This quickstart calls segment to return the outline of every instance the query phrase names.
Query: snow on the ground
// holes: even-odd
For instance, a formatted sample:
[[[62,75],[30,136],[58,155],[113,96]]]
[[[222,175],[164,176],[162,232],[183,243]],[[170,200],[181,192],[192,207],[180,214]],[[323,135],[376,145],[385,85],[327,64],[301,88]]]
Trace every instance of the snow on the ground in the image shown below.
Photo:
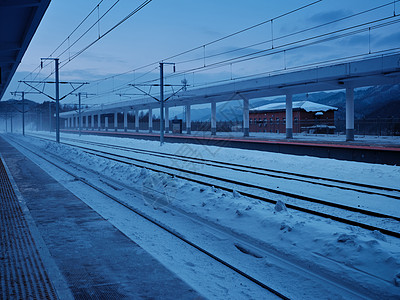
[[[236,192],[230,193],[150,171],[109,161],[70,147],[27,137],[24,141],[31,143],[74,162],[128,185],[138,187],[147,197],[147,205],[156,209],[165,208],[175,208],[244,239],[251,243],[309,271],[357,291],[368,292],[368,296],[374,298],[400,298],[400,243],[399,239],[325,219],[286,209],[284,203],[275,206],[246,198]],[[254,166],[262,166],[274,169],[360,182],[399,188],[400,176],[400,167],[383,165],[341,161],[330,159],[296,156],[265,152],[186,144],[165,144],[161,147],[158,142],[95,136],[82,136],[81,139],[131,147],[231,162]],[[164,218],[173,225],[173,217],[169,215]],[[63,134],[61,139],[65,137],[77,138],[76,135]],[[399,214],[400,203],[394,213]]]
[[[324,177],[372,184],[390,187],[399,187],[400,169],[396,166],[391,166],[327,159],[303,156],[290,155],[275,153],[269,153],[261,151],[245,150],[213,146],[186,144],[166,143],[160,148],[159,142],[134,139],[125,139],[110,137],[103,137],[107,140],[102,140],[102,137],[86,135],[81,138],[88,141],[105,141],[112,144],[134,147],[147,150],[162,151],[170,153],[200,158],[232,162],[250,166],[258,166],[273,169],[291,172],[296,172],[308,175],[318,175]],[[77,135],[63,133],[62,136],[73,138],[77,138]],[[400,137],[396,140],[400,145]]]

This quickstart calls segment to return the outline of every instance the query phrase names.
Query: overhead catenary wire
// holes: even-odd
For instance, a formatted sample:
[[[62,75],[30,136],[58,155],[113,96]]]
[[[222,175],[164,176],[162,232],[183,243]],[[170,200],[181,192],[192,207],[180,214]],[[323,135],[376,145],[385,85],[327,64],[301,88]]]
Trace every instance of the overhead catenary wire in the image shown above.
[[[185,70],[166,76],[169,78],[180,76],[186,73],[198,72],[200,71],[209,70],[232,64],[239,63],[263,57],[277,54],[286,51],[298,49],[312,45],[334,40],[353,35],[363,32],[367,32],[371,29],[375,29],[395,24],[400,22],[400,18],[397,16],[388,16],[390,17],[383,18],[357,25],[351,26],[323,34],[313,36],[278,46],[272,49],[271,48],[257,51],[252,53],[239,56],[210,64],[205,67],[201,65],[201,66]],[[388,21],[383,24],[371,25],[383,21]],[[348,31],[354,29],[355,30],[345,33],[341,33],[344,31]],[[154,79],[155,80],[144,82],[147,83],[158,80]],[[357,27],[364,27],[365,28],[359,28]],[[175,64],[179,65],[179,62]],[[391,19],[398,18],[395,20]],[[338,35],[332,36],[334,34]],[[286,48],[290,46],[293,47]]]
[[[103,34],[99,35],[99,37],[80,50],[72,56],[70,60],[61,65],[60,68],[61,68],[80,55],[100,40],[106,36],[126,21],[150,3],[153,1],[151,0],[146,0],[124,18],[121,20],[115,25],[108,30]]]
[[[63,51],[59,54],[56,56],[60,57],[68,51],[86,35],[90,32],[90,30],[94,28],[109,12],[120,2],[120,0],[116,0],[111,7],[107,9],[107,11],[100,17],[82,34],[71,44]],[[44,80],[48,79],[48,78],[54,74],[54,71],[52,71]],[[75,59],[75,54],[72,59],[71,55],[67,61],[68,62],[70,62],[74,57]],[[96,10],[98,6],[97,5],[91,13]],[[96,42],[101,38],[99,37],[94,41]],[[63,66],[61,63],[59,68],[60,70]],[[53,55],[55,52],[55,51],[51,54]]]
[[[231,50],[220,52],[216,54],[212,54],[204,57],[207,59],[236,52],[248,49],[253,47],[258,46],[280,40],[310,31],[330,25],[342,21],[367,13],[371,12],[378,9],[388,6],[392,4],[391,2],[369,9],[344,17],[331,21],[318,25],[304,29],[291,33],[277,37],[266,40],[246,46]],[[181,63],[185,63],[197,61],[204,59],[199,57],[200,58],[196,58],[188,60],[177,62],[177,64]],[[400,1],[400,0],[396,0],[395,2]]]
[[[72,35],[81,27],[96,10],[101,5],[104,0],[100,0],[98,4],[86,15],[83,19],[71,32],[52,52],[48,57],[52,57],[58,49],[62,47],[67,41],[69,42]],[[33,80],[36,80],[37,77],[40,73],[41,68],[42,70],[40,63],[35,69],[24,77],[23,80],[27,79],[28,77],[38,70],[40,71],[36,74],[36,75]],[[68,50],[70,50],[70,43],[68,46]],[[46,66],[52,63],[50,62],[46,64]]]
[[[98,38],[93,41],[86,46],[82,49],[70,57],[67,61],[62,64],[60,64],[60,69],[77,57],[104,37],[114,30],[119,26],[138,12],[151,2],[153,1],[151,0],[146,0],[137,7],[130,13],[124,18],[118,22],[118,23],[108,30],[103,34],[98,36]],[[97,21],[93,24],[76,40],[66,49],[62,52],[61,52],[59,56],[63,55],[65,53],[73,46],[84,36],[106,15],[111,11],[111,9],[115,7],[116,5],[120,0],[118,0],[114,2],[114,3]],[[53,73],[54,75],[54,71],[53,70],[44,80],[48,79]],[[96,8],[91,12],[92,13]]]
[[[331,40],[347,37],[344,35],[338,35],[334,38],[330,39],[327,37],[325,40],[322,36],[313,36],[306,39],[302,39],[292,42],[294,45],[304,43],[305,45],[292,46],[290,42],[282,45],[274,45],[274,50],[278,50],[278,52],[272,52],[271,49],[265,49],[245,55],[239,55],[228,60],[221,60],[208,65],[203,64],[202,68],[190,68],[171,75],[167,75],[166,78],[171,78],[184,75],[190,73],[197,73],[221,67],[238,63],[284,52],[312,45],[311,39],[320,39],[317,43],[327,42]],[[391,5],[395,5],[399,0],[395,0],[360,12],[331,21],[281,36],[274,36],[273,40],[276,41],[310,31],[325,26],[377,10]],[[252,29],[287,15],[318,3],[323,0],[319,0],[298,8],[276,17],[267,20],[239,31],[233,33],[199,46],[164,59],[169,60],[199,49],[225,39]],[[270,40],[264,41],[236,49],[208,55],[203,55],[197,59],[202,60],[216,57],[260,45],[271,42],[272,38]],[[159,61],[138,68],[101,79],[91,81],[91,83],[99,82],[110,79],[114,79],[118,76],[126,75],[152,66]],[[107,92],[101,93],[101,95],[106,95],[122,89],[127,89],[126,86],[119,85]],[[80,50],[85,51],[94,44],[92,42],[85,47]],[[175,64],[180,64],[197,60],[193,59],[185,61],[179,61]],[[398,23],[396,22],[384,24],[384,27]],[[143,83],[153,82],[159,79],[143,81]],[[360,33],[355,30],[347,36]],[[134,80],[141,80],[140,76]],[[393,16],[396,16],[395,8]],[[82,52],[76,52],[79,56]],[[215,82],[208,82],[208,84],[213,84]],[[355,26],[360,26],[363,24],[359,24]],[[379,28],[376,26],[370,28]],[[68,60],[63,66],[69,62]],[[372,54],[377,53],[372,51]],[[333,34],[331,32],[326,34]],[[238,78],[232,78],[231,80]],[[100,95],[95,97],[100,97]]]
[[[119,0],[118,0],[114,2],[112,6],[108,8],[106,12],[101,15],[103,16],[100,17],[78,38],[68,47],[62,52],[58,55],[56,55],[60,57],[68,51],[82,39],[85,35],[89,33],[89,31],[99,24],[102,19],[111,12],[111,10],[121,1]],[[96,40],[96,41],[100,39],[100,33],[98,37]],[[71,58],[67,61],[71,61],[73,59]],[[73,55],[72,57],[74,57]]]
[[[267,23],[271,21],[269,20],[275,19],[275,20],[294,13],[304,9],[312,6],[324,0],[318,0],[289,11],[275,17],[251,26],[246,28],[224,36],[215,40],[211,41],[200,46],[198,46],[163,59],[161,61],[169,60],[186,54],[221,41],[237,35],[255,28]],[[159,60],[154,62],[150,63],[140,67],[121,73],[101,79],[91,81],[91,83],[109,79],[115,76],[120,76],[128,74],[148,67],[159,63]],[[399,2],[400,0],[394,0]]]
[[[276,41],[310,31],[355,17],[378,10],[386,7],[390,5],[393,5],[393,1],[379,5],[375,7],[358,12],[338,19],[314,26],[291,33],[282,36],[274,37],[274,41]],[[203,45],[181,52],[177,54],[164,59],[162,60],[169,60],[178,57],[196,50],[200,49],[206,45],[210,45],[219,41],[223,40],[251,29],[260,26],[269,22],[290,14],[315,4],[320,1],[316,1],[309,4],[293,10],[281,15],[267,20],[241,30],[218,39],[212,41]],[[270,38],[269,40],[232,50],[206,56],[198,57],[200,58],[185,61],[177,62],[177,64],[187,62],[206,59],[222,55],[231,53],[249,48],[263,44],[272,42]],[[153,63],[128,71],[104,78],[95,80],[90,83],[104,81],[113,78],[135,72],[148,67],[157,63],[158,62],[153,62]],[[173,74],[174,77],[190,72],[197,71],[197,69],[193,70],[191,69],[180,72]],[[394,2],[398,2],[399,0],[394,0]]]

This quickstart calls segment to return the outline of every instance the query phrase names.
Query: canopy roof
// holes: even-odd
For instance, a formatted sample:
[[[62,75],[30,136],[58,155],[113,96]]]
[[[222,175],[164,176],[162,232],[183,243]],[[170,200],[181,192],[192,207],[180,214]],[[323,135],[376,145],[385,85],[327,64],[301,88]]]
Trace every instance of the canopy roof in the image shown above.
[[[331,106],[320,104],[314,102],[308,101],[295,101],[297,102],[293,102],[293,110],[299,110],[303,109],[307,112],[325,112],[331,110],[337,110],[338,108]],[[273,103],[265,105],[252,109],[251,108],[251,112],[277,111],[286,110],[286,104],[285,102],[282,102],[278,103]]]
[[[50,0],[0,0],[0,100],[1,100],[5,92],[33,37],[49,5]]]

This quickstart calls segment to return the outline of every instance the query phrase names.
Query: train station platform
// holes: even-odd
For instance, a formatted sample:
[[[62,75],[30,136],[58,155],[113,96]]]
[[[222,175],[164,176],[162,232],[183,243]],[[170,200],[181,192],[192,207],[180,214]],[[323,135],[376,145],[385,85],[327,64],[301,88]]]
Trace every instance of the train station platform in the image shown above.
[[[139,246],[93,210],[21,153],[0,137],[0,222],[1,228],[0,271],[0,299],[175,299],[187,299],[202,298],[199,294]]]
[[[192,134],[165,134],[164,141],[171,143],[190,143],[211,146],[236,148],[263,151],[286,154],[317,157],[360,162],[394,165],[400,165],[400,137],[376,138],[357,137],[357,141],[345,142],[345,137],[336,135],[313,136],[295,135],[293,139],[282,138],[286,135],[273,134],[251,133],[249,137],[243,137],[243,133],[239,132],[220,133],[213,137],[210,132],[192,132]],[[129,130],[127,132],[120,130],[116,131],[110,130],[82,130],[81,133],[86,134],[140,139],[147,140],[159,141],[160,137],[159,133],[149,133],[145,131],[138,132]],[[78,130],[72,129],[64,129],[63,132],[68,133],[78,133]]]

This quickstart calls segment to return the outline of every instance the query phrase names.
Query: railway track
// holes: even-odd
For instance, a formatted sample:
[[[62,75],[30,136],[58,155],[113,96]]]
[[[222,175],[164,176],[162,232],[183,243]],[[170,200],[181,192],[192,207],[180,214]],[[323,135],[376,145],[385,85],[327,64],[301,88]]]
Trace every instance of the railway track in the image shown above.
[[[83,141],[79,139],[67,138],[62,138],[65,140],[78,143],[102,147],[134,153],[143,154],[147,154],[152,156],[197,164],[232,170],[245,172],[256,175],[261,175],[279,179],[290,180],[346,190],[354,191],[366,194],[377,195],[400,200],[400,189],[398,188],[380,186],[369,184],[324,177],[291,172],[255,166],[248,166],[241,164],[218,161],[209,159],[199,158],[150,150],[146,150],[137,148],[121,146],[97,142],[87,141]],[[50,141],[51,140],[41,136],[35,135],[30,136],[35,137]],[[270,191],[281,192],[275,189],[270,189]],[[75,144],[63,143],[72,146]]]
[[[15,140],[11,140],[18,146],[31,153],[65,173],[75,178],[75,180],[80,182],[94,190],[126,208],[142,218],[183,242],[188,245],[199,251],[210,258],[226,267],[248,280],[281,299],[290,299],[289,297],[245,272],[223,259],[200,246],[196,243],[191,241],[183,235],[166,225],[140,210],[125,202],[119,199],[102,188],[77,175],[42,155],[23,145]],[[245,253],[247,250],[241,247],[239,242],[235,245],[239,251]],[[63,160],[59,156],[58,159]]]
[[[287,208],[334,220],[346,224],[356,226],[373,231],[379,231],[384,234],[399,238],[400,232],[387,227],[387,221],[390,220],[389,224],[392,224],[394,228],[399,228],[400,217],[363,209],[357,207],[346,205],[320,199],[269,188],[239,181],[202,172],[187,170],[182,168],[171,166],[166,166],[160,163],[153,162],[128,156],[68,143],[64,144],[79,148],[90,154],[117,162],[164,173],[168,175],[187,180],[200,184],[217,188],[230,192],[234,190],[242,195],[252,199],[260,200],[267,203],[276,204],[278,200],[270,197],[265,197],[266,192],[279,197],[283,196],[287,198],[285,202]],[[93,142],[84,142],[76,140],[81,143],[96,146],[128,151],[135,153],[139,152],[138,149],[134,149]],[[375,220],[369,223],[358,221],[365,219],[365,215]],[[164,155],[159,152],[153,151],[144,151],[153,155]],[[346,181],[340,181],[348,184],[350,183]],[[365,186],[363,183],[358,186]],[[391,189],[391,191],[396,191],[396,189]],[[384,196],[391,197],[389,194]],[[185,157],[181,159],[189,159]],[[343,215],[347,215],[346,219]],[[383,188],[386,190],[390,188]],[[373,187],[368,185],[369,188]]]

